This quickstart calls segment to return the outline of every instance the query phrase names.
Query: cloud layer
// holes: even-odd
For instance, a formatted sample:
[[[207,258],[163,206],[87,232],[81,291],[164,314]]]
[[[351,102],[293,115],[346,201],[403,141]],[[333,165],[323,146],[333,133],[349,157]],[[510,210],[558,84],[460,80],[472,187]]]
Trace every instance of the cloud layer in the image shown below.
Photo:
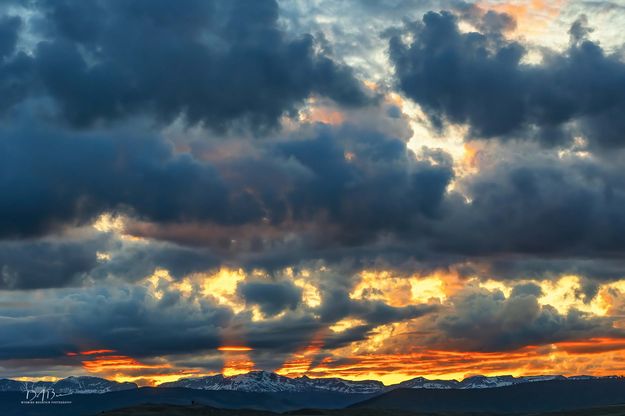
[[[261,368],[296,374],[376,376],[395,381],[413,375],[457,376],[463,371],[492,373],[585,372],[618,371],[623,335],[625,202],[623,132],[625,108],[625,67],[621,38],[592,31],[593,16],[579,16],[580,5],[562,11],[557,25],[565,44],[537,44],[523,32],[533,17],[495,6],[450,3],[447,11],[426,11],[407,1],[381,8],[364,4],[324,26],[330,5],[317,4],[317,23],[300,8],[271,1],[92,1],[31,1],[0,6],[0,331],[0,368],[9,375],[59,375],[88,372],[152,382],[182,375]],[[371,22],[374,34],[354,22]]]

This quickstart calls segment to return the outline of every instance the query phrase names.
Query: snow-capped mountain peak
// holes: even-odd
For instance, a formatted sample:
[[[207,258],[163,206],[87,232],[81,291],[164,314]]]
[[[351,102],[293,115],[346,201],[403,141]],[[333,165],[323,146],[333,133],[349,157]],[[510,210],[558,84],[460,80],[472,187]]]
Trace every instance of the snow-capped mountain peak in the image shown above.
[[[384,384],[378,381],[372,380],[354,381],[337,378],[309,378],[305,376],[296,379],[308,384],[316,389],[344,393],[354,393],[367,394],[376,393],[384,389]]]
[[[181,379],[175,382],[162,383],[159,387],[181,387],[205,390],[232,390],[248,392],[289,392],[306,391],[305,385],[297,380],[266,371],[253,371],[248,373],[231,376],[218,375],[195,378],[189,378]]]
[[[461,382],[459,388],[463,389],[486,388],[500,387],[509,386],[515,384],[519,380],[510,375],[496,376],[483,376],[479,375],[466,378]]]
[[[412,379],[411,379],[390,387],[388,388],[408,388],[439,389],[447,389],[458,388],[459,381],[453,380],[430,380],[426,378],[422,377],[417,377]]]
[[[380,391],[385,387],[381,382],[369,380],[363,381],[351,381],[338,378],[310,378],[306,376],[295,378],[291,378],[267,371],[253,371],[248,373],[228,377],[219,375],[196,378],[181,379],[175,382],[162,383],[159,387],[182,387],[206,390],[233,390],[249,392],[300,392],[323,391],[346,393],[375,393]]]

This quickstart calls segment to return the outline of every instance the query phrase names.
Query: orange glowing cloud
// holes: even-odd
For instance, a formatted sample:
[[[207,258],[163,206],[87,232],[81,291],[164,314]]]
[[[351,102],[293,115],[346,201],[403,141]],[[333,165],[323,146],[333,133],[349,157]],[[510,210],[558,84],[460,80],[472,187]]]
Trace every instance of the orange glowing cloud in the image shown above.
[[[68,352],[67,351],[66,356],[71,356],[90,355],[109,354],[117,352],[115,350],[107,349],[96,349],[94,350],[90,350],[75,352]]]
[[[142,377],[134,375],[137,373],[144,373],[148,371],[168,369],[172,367],[169,363],[147,364],[128,356],[116,354],[117,350],[107,349],[95,349],[76,352],[68,352],[65,356],[72,357],[81,357],[80,362],[84,370],[90,373],[98,373],[117,381],[130,381]],[[155,379],[153,377],[147,381],[147,384],[153,384]],[[191,372],[196,370],[186,370]]]
[[[170,368],[171,364],[146,364],[127,356],[119,355],[110,355],[108,356],[99,356],[89,360],[82,361],[83,368],[89,372],[99,373],[113,371],[118,372],[121,370],[133,370],[156,369]]]
[[[308,374],[314,377],[339,377],[356,380],[371,379],[378,379],[388,384],[395,383],[418,376],[446,379],[461,379],[474,374],[493,375],[509,374],[516,376],[522,376],[546,374],[562,374],[566,376],[589,374],[600,376],[607,375],[617,375],[625,373],[625,339],[599,338],[551,344],[546,346],[528,346],[514,351],[494,352],[472,352],[437,350],[424,348],[408,354],[389,354],[375,353],[325,358],[316,367],[309,370]]]
[[[312,107],[304,114],[302,116],[303,121],[310,122],[315,122],[327,124],[332,125],[338,125],[344,122],[345,118],[344,114],[342,112],[324,107]]]
[[[395,275],[390,271],[384,270],[380,271],[363,271],[360,275],[360,280],[349,294],[352,299],[382,300],[390,305],[400,307],[413,304],[444,301],[448,296],[454,293],[463,286],[458,282],[458,277],[455,273],[443,271],[437,271],[425,276],[416,275],[408,276]]]
[[[228,377],[248,373],[256,368],[254,362],[248,358],[249,359],[231,359],[226,360],[226,363],[221,371],[223,375]]]
[[[492,4],[487,1],[478,2],[478,7],[485,10],[494,10],[501,13],[505,13],[514,18],[517,24],[517,33],[521,33],[524,35],[539,36],[547,31],[550,24],[560,15],[562,8],[567,0],[555,0],[551,1],[541,0],[522,0],[496,4]]]
[[[164,371],[158,371],[150,370],[149,374],[144,374],[140,373],[136,374],[127,374],[123,372],[107,375],[108,378],[118,382],[133,382],[143,386],[145,385],[150,386],[156,386],[162,383],[176,381],[181,378],[190,377],[199,377],[213,375],[212,373],[205,373],[198,369],[164,369]]]
[[[222,346],[217,348],[219,351],[228,352],[241,352],[250,351],[254,350],[250,347],[244,346]]]
[[[281,368],[276,371],[279,374],[290,377],[299,376],[308,373],[314,363],[314,359],[323,347],[324,343],[323,338],[326,331],[319,331],[313,338],[309,344],[301,350],[294,353],[292,357],[284,363]]]
[[[250,358],[248,353],[254,349],[243,344],[235,339],[239,337],[235,334],[226,334],[225,337],[228,341],[228,345],[225,345],[218,348],[218,351],[223,352],[224,365],[222,369],[221,373],[227,376],[231,376],[246,373],[255,369],[255,364]]]
[[[116,352],[115,350],[105,349],[96,349],[98,350],[93,350],[81,351],[80,354],[83,355],[89,355],[104,354],[108,354]]]
[[[557,348],[562,351],[572,354],[590,354],[601,353],[625,350],[625,339],[597,338],[593,338],[593,339],[558,343]]]
[[[480,151],[480,145],[477,143],[464,143],[464,153],[460,162],[462,169],[468,173],[472,173],[476,172],[479,167]]]
[[[409,353],[358,352],[327,356],[319,360],[323,345],[324,332],[320,331],[308,345],[296,353],[277,370],[279,374],[294,377],[306,374],[312,377],[340,377],[353,380],[376,379],[391,384],[419,376],[444,379],[462,379],[473,374],[496,375],[509,374],[515,376],[550,374],[562,374],[568,376],[583,374],[601,375],[616,375],[625,373],[625,339],[615,338],[594,338],[556,343],[543,346],[527,346],[513,351],[491,352],[477,352],[437,349],[414,345]],[[172,364],[165,362],[153,364],[145,363],[131,357],[120,355],[93,356],[81,362],[86,372],[102,374],[117,381],[132,381],[153,385],[191,375],[198,376],[209,375],[199,370],[175,368]],[[252,349],[226,346],[222,374],[229,376],[246,373],[257,368],[247,353]]]

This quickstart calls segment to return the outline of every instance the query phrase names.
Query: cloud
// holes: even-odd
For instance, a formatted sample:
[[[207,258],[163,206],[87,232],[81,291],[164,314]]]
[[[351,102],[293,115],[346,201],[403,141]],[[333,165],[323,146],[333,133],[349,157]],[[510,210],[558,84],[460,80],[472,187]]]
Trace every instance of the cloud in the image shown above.
[[[618,179],[622,174],[622,152],[615,152],[609,157],[584,154],[563,154],[555,150],[542,150],[535,144],[504,144],[489,143],[485,149],[477,172],[462,178],[456,182],[456,189],[465,199],[456,194],[448,195],[443,206],[445,215],[441,221],[432,224],[431,231],[425,239],[426,246],[434,253],[448,253],[450,261],[458,261],[459,257],[473,263],[486,265],[486,269],[474,268],[473,272],[500,278],[531,276],[537,278],[569,273],[606,279],[622,279],[619,259],[613,255],[624,247],[621,230],[624,189]]]
[[[22,291],[14,292],[13,302],[0,302],[1,326],[10,341],[0,346],[0,363],[7,366],[20,365],[10,360],[57,359],[57,365],[76,366],[86,360],[91,362],[87,370],[97,369],[116,359],[130,360],[134,362],[168,364],[170,371],[175,371],[177,363],[215,371],[215,362],[224,358],[217,348],[234,343],[250,347],[250,356],[259,368],[277,369],[296,352],[303,349],[316,339],[321,340],[323,348],[332,349],[346,346],[353,342],[365,340],[378,327],[389,323],[406,321],[432,313],[436,308],[431,305],[410,305],[406,307],[391,307],[383,302],[352,300],[343,291],[342,296],[347,303],[345,312],[332,316],[322,311],[337,300],[337,296],[322,297],[325,306],[315,307],[306,305],[301,301],[302,290],[290,281],[261,280],[255,275],[245,275],[236,292],[249,305],[239,310],[215,297],[207,285],[217,276],[197,275],[176,281],[161,272],[150,277],[129,283],[113,278],[97,281],[86,287]],[[362,320],[364,324],[337,335],[328,328],[343,318]],[[258,305],[266,316],[259,321],[252,312],[252,305]],[[329,281],[327,291],[342,283]],[[75,352],[98,350],[89,356]],[[349,279],[345,278],[343,283],[349,285]]]
[[[302,293],[302,289],[289,282],[279,282],[247,281],[239,285],[237,290],[246,303],[258,305],[265,316],[272,316],[277,314],[286,309],[295,309],[301,301]]]
[[[293,115],[306,98],[313,95],[327,97],[345,106],[362,106],[371,101],[349,67],[333,60],[317,48],[313,36],[288,34],[280,27],[278,4],[272,0],[231,2],[186,0],[175,7],[165,1],[134,1],[90,2],[36,0],[25,6],[36,24],[28,24],[28,35],[42,40],[33,47],[32,54],[13,53],[20,17],[4,18],[0,31],[3,43],[0,47],[0,56],[7,56],[0,66],[3,81],[12,74],[16,80],[5,87],[12,93],[5,99],[5,107],[28,96],[49,98],[56,104],[58,116],[72,125],[83,127],[138,116],[148,116],[166,124],[181,116],[190,124],[200,123],[219,130],[248,126],[258,130],[266,130],[277,126],[282,115]]]
[[[111,232],[101,233],[89,228],[80,229],[78,235],[61,235],[47,238],[0,241],[0,290],[22,290],[87,286],[97,281],[104,281],[109,278],[121,279],[127,282],[137,282],[160,269],[167,270],[170,276],[177,280],[194,273],[204,272],[216,269],[222,262],[209,250],[201,248],[187,247],[167,242],[129,239]]]
[[[587,38],[589,31],[583,18],[575,22],[570,30],[571,40],[568,49],[562,52],[546,51],[541,63],[531,64],[523,62],[529,48],[518,41],[507,39],[505,35],[511,24],[509,16],[487,11],[477,18],[472,15],[477,31],[462,32],[459,27],[460,17],[450,12],[429,12],[424,15],[422,20],[407,25],[403,31],[390,39],[389,50],[399,89],[421,106],[435,125],[442,127],[445,122],[470,125],[470,137],[487,138],[521,138],[534,137],[542,143],[551,146],[568,142],[576,133],[585,136],[592,148],[610,148],[623,147],[621,115],[625,108],[625,64],[617,54],[606,53],[599,45]],[[412,40],[406,43],[400,35],[410,35]]]
[[[173,145],[159,137],[119,131],[74,133],[41,126],[28,127],[15,125],[1,128],[3,139],[0,145],[2,151],[0,192],[5,196],[0,203],[0,235],[7,237],[31,236],[45,234],[66,225],[81,225],[93,220],[103,212],[111,210],[129,211],[138,216],[157,221],[172,222],[186,219],[213,219],[227,223],[245,222],[261,215],[255,202],[244,192],[231,195],[217,172],[210,164],[198,162],[188,155],[175,153]],[[237,203],[239,208],[231,207],[229,201]]]
[[[435,163],[428,160],[416,161],[414,155],[401,140],[362,130],[350,125],[333,131],[322,127],[314,138],[307,140],[293,141],[280,146],[279,150],[285,157],[297,161],[310,176],[302,178],[289,194],[294,219],[301,221],[313,220],[323,214],[329,223],[339,225],[341,234],[339,238],[354,242],[373,237],[378,232],[393,232],[411,226],[422,217],[436,216],[446,189],[453,176],[449,160],[432,153]]]
[[[0,233],[6,240],[62,235],[75,227],[93,223],[102,213],[115,212],[123,218],[123,234],[143,238],[145,244],[104,242],[92,248],[77,275],[28,279],[25,263],[4,257],[2,262],[10,271],[14,288],[77,284],[76,276],[125,275],[128,280],[145,277],[158,267],[166,268],[176,277],[207,270],[222,264],[271,270],[322,260],[329,264],[351,263],[354,271],[380,263],[425,271],[464,265],[467,274],[488,272],[499,279],[529,275],[550,277],[566,272],[607,279],[623,277],[613,253],[625,245],[620,228],[625,191],[620,180],[622,155],[618,152],[602,157],[559,154],[557,150],[541,151],[529,144],[501,145],[491,141],[481,152],[478,172],[458,178],[449,154],[426,149],[414,154],[401,139],[371,128],[346,122],[337,126],[314,124],[258,143],[253,151],[244,151],[221,161],[209,161],[192,152],[183,152],[161,134],[137,134],[137,127],[76,132],[45,125],[34,127],[29,118],[17,119],[13,126],[0,128],[5,139],[0,143],[2,165]],[[106,265],[93,266],[96,250],[113,254]],[[22,254],[35,249],[25,244]]]
[[[173,287],[158,297],[150,285],[145,283],[133,285],[97,285],[87,289],[59,289],[46,292],[45,299],[38,303],[26,304],[22,307],[3,307],[3,314],[13,319],[3,318],[3,329],[11,341],[4,344],[0,349],[0,355],[3,359],[20,357],[24,358],[57,357],[65,356],[67,352],[92,349],[109,349],[117,351],[121,355],[136,357],[152,356],[179,352],[216,349],[221,343],[220,331],[232,320],[232,312],[227,308],[214,304],[208,299],[185,300]],[[15,296],[25,299],[31,299],[27,292]]]
[[[511,37],[515,22],[507,15],[458,4],[453,12],[427,13],[422,20],[374,37],[360,29],[349,35],[333,20],[331,33],[300,36],[274,1],[243,2],[185,1],[175,7],[163,0],[72,2],[36,0],[4,9],[0,24],[0,153],[0,328],[8,341],[0,346],[0,365],[22,371],[26,362],[41,360],[74,369],[88,358],[65,355],[71,351],[108,349],[116,354],[94,358],[90,368],[112,368],[115,359],[139,365],[130,372],[179,374],[182,369],[214,371],[230,362],[223,345],[246,346],[245,363],[272,370],[299,359],[306,368],[343,365],[347,375],[391,365],[399,371],[430,371],[438,363],[451,374],[468,362],[473,372],[492,351],[522,351],[528,367],[553,344],[580,343],[570,351],[593,350],[593,337],[623,337],[616,320],[621,313],[625,222],[624,152],[621,147],[624,65],[620,57],[600,47],[583,18],[572,25],[569,46],[564,51],[543,50],[542,61],[533,61],[535,48]],[[390,59],[399,91],[418,104],[437,127],[467,123],[471,149],[447,146],[456,138],[419,137],[429,122],[386,83],[386,71],[367,78],[368,93],[344,59],[356,68],[375,68],[384,58],[375,51],[390,35]],[[383,29],[390,19],[417,12],[412,2],[389,0],[389,9],[369,2],[344,21],[367,22],[375,14],[385,14],[370,27]],[[492,356],[483,368],[493,372],[518,365]],[[360,38],[369,40],[352,48],[369,62],[354,65],[349,44]],[[324,10],[326,17],[354,6],[349,3]],[[555,283],[571,273],[570,284],[559,292]],[[390,351],[407,353],[401,358],[383,355]],[[595,348],[616,351],[620,343]],[[479,351],[471,358],[456,352]],[[306,33],[317,27],[308,20]]]
[[[511,295],[507,298],[500,290],[490,291],[484,289],[467,287],[450,299],[451,308],[436,319],[435,325],[440,332],[440,338],[435,342],[447,349],[457,349],[467,351],[501,351],[514,350],[527,346],[542,345],[577,339],[586,339],[598,337],[623,336],[620,330],[613,328],[613,319],[609,317],[595,317],[571,308],[566,314],[560,314],[553,306],[539,304],[537,296],[539,286],[525,284],[514,288]]]
[[[15,49],[18,37],[18,30],[21,24],[21,20],[17,17],[3,16],[0,20],[0,58],[11,55]]]
[[[65,286],[71,284],[80,285],[97,266],[97,251],[103,241],[97,239],[89,241],[68,241],[57,243],[49,241],[15,242],[0,242],[0,289],[27,289]]]

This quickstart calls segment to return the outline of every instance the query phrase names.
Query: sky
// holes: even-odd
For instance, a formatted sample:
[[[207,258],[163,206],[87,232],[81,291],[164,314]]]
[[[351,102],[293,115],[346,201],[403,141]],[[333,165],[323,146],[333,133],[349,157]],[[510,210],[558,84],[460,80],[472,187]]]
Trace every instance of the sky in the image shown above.
[[[458,380],[470,375],[625,374],[625,34],[624,1],[530,1],[302,0],[292,1],[122,0],[2,0],[0,10],[0,378],[53,380],[71,375],[90,375],[145,385],[219,373],[232,375],[254,370],[275,371],[282,375],[382,380],[387,385],[418,376]]]

